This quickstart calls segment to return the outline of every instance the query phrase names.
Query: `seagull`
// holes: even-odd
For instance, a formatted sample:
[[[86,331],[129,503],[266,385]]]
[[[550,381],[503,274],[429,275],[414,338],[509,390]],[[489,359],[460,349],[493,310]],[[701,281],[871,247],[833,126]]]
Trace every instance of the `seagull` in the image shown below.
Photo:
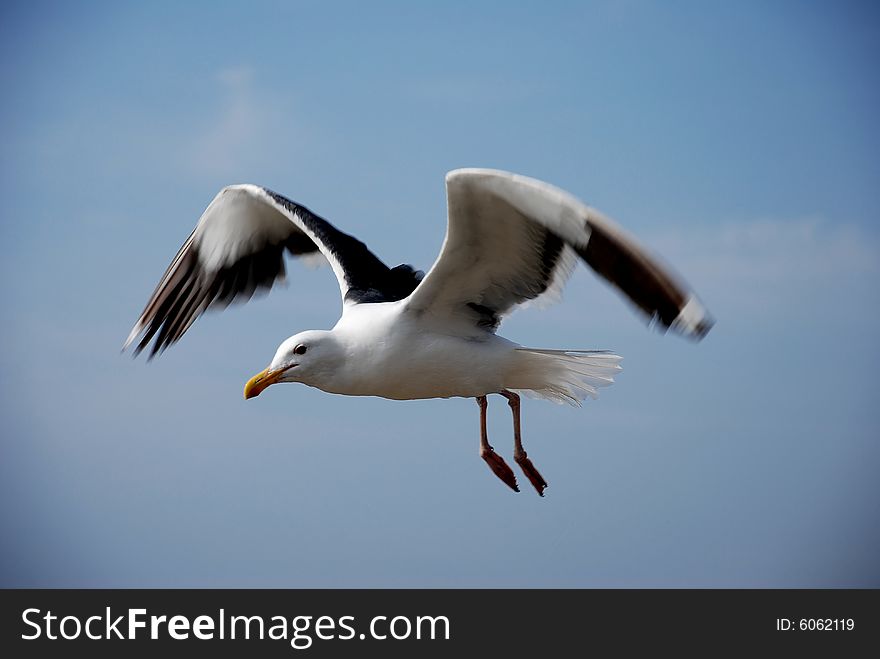
[[[342,232],[309,209],[265,187],[247,183],[225,187],[213,199],[167,269],[127,338],[123,351],[136,341],[135,356],[151,344],[150,359],[177,341],[206,309],[248,299],[285,278],[284,254],[328,261],[338,281],[342,300],[342,316],[331,330],[304,330],[282,341],[268,367],[247,381],[243,396],[249,400],[276,383],[297,382],[331,393],[352,396],[375,396],[397,400],[461,397],[475,398],[480,412],[480,455],[494,474],[515,491],[520,491],[513,470],[489,443],[486,422],[487,396],[498,393],[507,400],[513,419],[514,460],[540,496],[548,485],[523,448],[520,418],[521,394],[576,405],[613,382],[621,357],[609,351],[540,349],[522,346],[496,334],[502,318],[522,304],[557,297],[577,262],[581,260],[622,294],[654,326],[698,340],[707,334],[714,322],[691,288],[612,220],[561,189],[532,178],[498,170],[470,168],[453,170],[446,175],[448,218],[446,235],[438,257],[426,275],[407,264],[389,268],[355,237]]]

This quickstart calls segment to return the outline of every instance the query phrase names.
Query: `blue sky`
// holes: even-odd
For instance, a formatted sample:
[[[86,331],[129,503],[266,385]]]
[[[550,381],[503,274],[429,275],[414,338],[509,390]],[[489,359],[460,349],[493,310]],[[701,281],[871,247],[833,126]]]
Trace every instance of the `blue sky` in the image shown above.
[[[880,586],[880,414],[877,407],[880,144],[877,122],[880,21],[873,3],[633,2],[578,3],[259,3],[5,3],[0,11],[2,272],[4,321],[0,330],[0,586],[566,587],[669,586]],[[296,199],[362,239],[387,263],[430,267],[445,232],[444,172],[462,166],[499,167],[551,181],[619,220],[692,282],[719,322],[701,345],[650,331],[610,289],[580,268],[556,307],[518,311],[501,326],[504,336],[535,347],[610,348],[625,356],[619,382],[579,410],[531,400],[524,404],[524,436],[530,455],[550,483],[546,498],[508,491],[478,458],[478,407],[470,400],[400,402],[336,397],[297,385],[275,386],[253,401],[241,400],[242,384],[269,361],[279,341],[301,329],[331,327],[338,314],[337,286],[329,270],[290,266],[289,286],[263,299],[200,319],[180,344],[149,365],[118,350],[159,276],[216,191],[228,183],[259,182]],[[490,438],[504,456],[513,453],[507,405],[490,399]]]

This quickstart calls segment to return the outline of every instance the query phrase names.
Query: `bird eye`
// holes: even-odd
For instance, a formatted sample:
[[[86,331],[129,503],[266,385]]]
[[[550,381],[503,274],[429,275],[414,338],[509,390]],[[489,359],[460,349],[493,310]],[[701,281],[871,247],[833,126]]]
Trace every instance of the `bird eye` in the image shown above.
[[[294,353],[298,355],[302,355],[306,353],[308,347],[302,344],[300,344],[295,347],[294,352]]]

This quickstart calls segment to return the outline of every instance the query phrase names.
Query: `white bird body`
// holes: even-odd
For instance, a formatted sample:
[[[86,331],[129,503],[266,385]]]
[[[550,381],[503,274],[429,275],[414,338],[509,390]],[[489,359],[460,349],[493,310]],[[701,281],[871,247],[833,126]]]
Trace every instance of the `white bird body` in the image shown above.
[[[300,382],[329,393],[352,396],[374,396],[397,400],[484,396],[504,390],[522,391],[528,395],[576,404],[587,395],[596,397],[596,387],[611,385],[621,357],[602,351],[561,351],[528,349],[494,333],[461,331],[463,322],[435,321],[408,313],[405,301],[347,306],[343,316],[332,330],[326,332],[314,330],[298,334],[281,344],[268,370],[282,369],[295,346],[307,342],[313,355],[320,350],[319,360],[290,370],[280,382]]]
[[[567,351],[526,348],[495,334],[502,317],[526,301],[557,296],[579,258],[625,295],[653,323],[699,340],[710,330],[713,322],[693,292],[616,223],[562,190],[537,180],[497,170],[461,169],[447,174],[448,226],[441,253],[426,276],[406,264],[390,269],[361,243],[302,206],[263,187],[247,184],[228,186],[215,197],[165,273],[128,338],[126,347],[139,336],[138,352],[154,340],[152,355],[175,343],[206,308],[244,298],[284,277],[284,254],[325,257],[336,275],[343,300],[343,314],[332,330],[308,330],[283,341],[268,368],[247,382],[245,398],[254,397],[271,384],[296,381],[332,393],[353,396],[377,396],[397,400],[460,397],[476,397],[481,409],[481,455],[501,479],[517,490],[512,471],[488,444],[486,432],[486,395],[496,393],[506,396],[514,414],[515,458],[540,494],[547,485],[525,454],[520,438],[518,393],[576,405],[613,382],[621,357],[604,351]]]
[[[346,395],[375,396],[398,400],[453,397],[457,396],[474,397],[503,389],[505,376],[515,363],[516,344],[494,334],[470,336],[429,328],[406,313],[404,301],[367,305],[351,305],[331,332],[346,354],[346,367],[335,371],[328,379],[315,381],[314,386],[328,392]]]

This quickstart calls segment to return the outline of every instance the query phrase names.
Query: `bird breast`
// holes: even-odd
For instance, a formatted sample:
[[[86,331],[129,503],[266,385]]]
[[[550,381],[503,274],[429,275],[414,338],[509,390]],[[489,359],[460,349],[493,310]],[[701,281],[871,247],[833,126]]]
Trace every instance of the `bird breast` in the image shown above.
[[[359,305],[367,309],[353,309],[355,313],[344,317],[333,330],[346,352],[344,367],[340,368],[334,381],[318,387],[326,391],[348,395],[377,396],[396,400],[480,396],[502,389],[503,377],[513,357],[515,344],[487,332],[479,332],[466,336],[434,326],[423,319],[400,313],[399,303]]]

